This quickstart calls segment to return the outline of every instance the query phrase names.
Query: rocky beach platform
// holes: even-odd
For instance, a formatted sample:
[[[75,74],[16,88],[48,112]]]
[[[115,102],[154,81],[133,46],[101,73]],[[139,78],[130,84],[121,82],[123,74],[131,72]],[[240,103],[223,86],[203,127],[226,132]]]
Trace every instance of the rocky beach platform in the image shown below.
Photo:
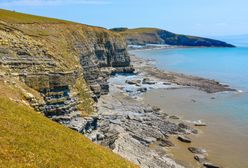
[[[187,75],[180,73],[172,72],[161,70],[154,66],[154,61],[152,60],[146,60],[138,57],[134,55],[131,55],[131,61],[137,72],[142,72],[145,76],[150,77],[156,78],[162,81],[164,81],[176,84],[180,86],[187,87],[195,88],[204,91],[208,93],[214,93],[228,91],[238,91],[235,89],[231,88],[227,85],[214,80],[209,79],[195,76]]]
[[[154,75],[150,70],[157,70],[152,65],[150,61],[146,61],[133,56],[131,56],[133,65],[136,70],[134,73],[124,73],[116,74],[108,80],[109,86],[109,93],[106,95],[102,95],[98,100],[96,107],[97,111],[95,127],[86,130],[85,134],[88,138],[97,143],[110,148],[116,153],[142,167],[184,167],[173,160],[173,159],[167,149],[171,148],[175,145],[169,140],[169,136],[177,136],[179,141],[182,143],[191,143],[191,139],[186,136],[198,134],[197,125],[191,124],[185,121],[179,117],[174,115],[170,116],[163,111],[158,107],[152,106],[143,102],[141,95],[150,90],[155,89],[176,89],[186,87],[194,87],[180,85],[169,79]],[[199,166],[209,167],[207,165],[216,166],[207,160],[207,150],[196,147],[191,147],[188,152],[195,153],[194,157]],[[204,90],[211,93],[216,91],[229,90],[229,88],[220,84],[213,84],[216,88],[211,90],[204,88],[205,85],[198,89]],[[190,80],[197,83],[197,78],[192,77]]]

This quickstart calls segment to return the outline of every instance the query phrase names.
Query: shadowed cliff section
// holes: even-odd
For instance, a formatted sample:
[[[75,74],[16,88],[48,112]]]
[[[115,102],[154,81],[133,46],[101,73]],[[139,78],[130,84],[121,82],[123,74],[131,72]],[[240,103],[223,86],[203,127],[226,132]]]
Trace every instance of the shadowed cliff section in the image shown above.
[[[136,45],[157,44],[163,44],[177,46],[201,47],[234,47],[236,46],[221,41],[205,38],[200,37],[192,36],[177,34],[164,30],[155,28],[139,28],[135,29],[121,28],[113,28],[112,31],[117,32],[124,36],[126,40],[128,45]]]

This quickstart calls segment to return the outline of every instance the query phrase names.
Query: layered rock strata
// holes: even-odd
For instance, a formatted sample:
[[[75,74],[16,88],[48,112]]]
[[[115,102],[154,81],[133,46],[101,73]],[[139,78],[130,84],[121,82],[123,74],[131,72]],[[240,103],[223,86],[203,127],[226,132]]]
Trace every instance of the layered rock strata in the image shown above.
[[[22,22],[17,22],[10,23],[0,19],[0,64],[2,73],[9,76],[14,76],[31,88],[39,92],[43,97],[45,103],[41,104],[30,102],[33,107],[48,117],[77,131],[84,132],[91,129],[95,129],[97,120],[93,117],[87,118],[82,117],[82,109],[89,114],[93,112],[90,108],[86,109],[85,105],[89,106],[93,106],[92,97],[96,102],[100,96],[108,93],[109,89],[107,81],[111,73],[122,72],[133,72],[133,68],[130,65],[130,59],[126,49],[126,44],[122,37],[116,34],[102,28],[98,28],[69,22],[55,21],[42,23],[36,22],[26,23],[26,20]]]

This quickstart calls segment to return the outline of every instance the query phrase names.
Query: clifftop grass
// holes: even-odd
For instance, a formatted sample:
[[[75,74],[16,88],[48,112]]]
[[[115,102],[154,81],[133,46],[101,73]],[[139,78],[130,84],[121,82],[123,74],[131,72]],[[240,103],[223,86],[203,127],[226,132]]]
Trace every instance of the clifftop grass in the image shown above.
[[[53,60],[56,64],[56,66],[51,68],[47,68],[46,65],[39,66],[37,69],[33,68],[26,71],[33,73],[41,71],[58,72],[65,72],[72,71],[83,72],[80,60],[82,56],[86,57],[93,54],[96,48],[104,48],[108,42],[124,46],[125,48],[125,41],[120,35],[111,31],[102,28],[56,19],[26,14],[0,9],[0,48],[8,48],[12,53],[16,54],[16,51],[24,51],[34,58],[48,58]],[[78,108],[83,111],[84,115],[91,114],[93,110],[91,97],[89,93],[85,88],[87,88],[87,83],[85,82],[79,81],[73,89],[74,92],[79,92],[78,96],[81,102]]]
[[[2,9],[0,9],[0,20],[10,23],[74,23],[72,22],[52,18],[37,16],[26,14],[21,13],[13,11],[6,10]]]
[[[120,168],[137,167],[103,147],[92,143],[92,142],[81,135],[63,126],[53,122],[24,105],[19,105],[5,97],[0,97],[0,167],[62,167],[66,168],[71,167],[94,168],[101,168],[112,167]]]

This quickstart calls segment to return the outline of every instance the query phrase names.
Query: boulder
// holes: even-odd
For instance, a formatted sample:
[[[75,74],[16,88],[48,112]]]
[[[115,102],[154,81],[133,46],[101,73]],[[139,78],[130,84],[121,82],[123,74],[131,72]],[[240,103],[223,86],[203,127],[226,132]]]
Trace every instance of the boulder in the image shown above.
[[[144,88],[138,88],[137,91],[140,92],[147,92],[147,88],[143,87]]]
[[[149,113],[153,112],[153,111],[152,107],[148,107],[144,108],[144,110],[145,113]]]
[[[194,122],[195,127],[196,126],[200,126],[198,127],[203,126],[207,126],[207,124],[199,120],[199,121]]]
[[[30,56],[30,53],[26,50],[22,49],[24,50],[21,49],[17,51],[17,54],[20,55],[25,55]]]
[[[198,154],[194,156],[194,159],[200,163],[208,162],[207,161],[207,160],[205,156],[200,154]]]
[[[154,112],[159,112],[161,109],[159,107],[155,106],[152,107],[152,108]]]
[[[156,138],[151,137],[147,137],[143,139],[146,141],[144,142],[150,143],[148,144],[155,142],[156,142]]]
[[[219,168],[221,167],[217,165],[213,165],[215,164],[208,162],[206,162],[202,165],[205,166],[207,168]]]
[[[178,140],[182,141],[180,142],[191,143],[191,139],[189,137],[181,135],[182,136],[178,136]]]
[[[151,85],[156,84],[156,82],[152,81],[148,78],[144,78],[142,82],[142,84],[146,84]]]
[[[104,139],[104,135],[100,133],[96,135],[96,138],[98,141],[102,141]]]
[[[184,123],[179,123],[178,126],[183,129],[191,129],[189,126]]]
[[[177,120],[180,119],[178,116],[173,115],[173,116],[168,117],[171,119]]]
[[[141,80],[127,80],[125,81],[127,84],[134,85],[139,85],[141,82]]]
[[[168,82],[164,82],[163,85],[170,85],[172,84]]]
[[[114,120],[110,120],[110,123],[118,125],[122,124],[120,123],[122,122],[118,119]]]
[[[196,154],[204,154],[208,152],[206,150],[202,148],[190,147],[189,146],[188,150],[193,153]]]
[[[164,147],[171,147],[175,145],[170,141],[166,139],[160,139],[159,142],[159,146]]]
[[[90,89],[94,92],[92,93],[99,94],[101,93],[101,86],[98,84],[93,84],[95,85],[90,85]]]
[[[194,125],[199,127],[202,126],[208,126],[204,123],[199,123],[197,124]]]

